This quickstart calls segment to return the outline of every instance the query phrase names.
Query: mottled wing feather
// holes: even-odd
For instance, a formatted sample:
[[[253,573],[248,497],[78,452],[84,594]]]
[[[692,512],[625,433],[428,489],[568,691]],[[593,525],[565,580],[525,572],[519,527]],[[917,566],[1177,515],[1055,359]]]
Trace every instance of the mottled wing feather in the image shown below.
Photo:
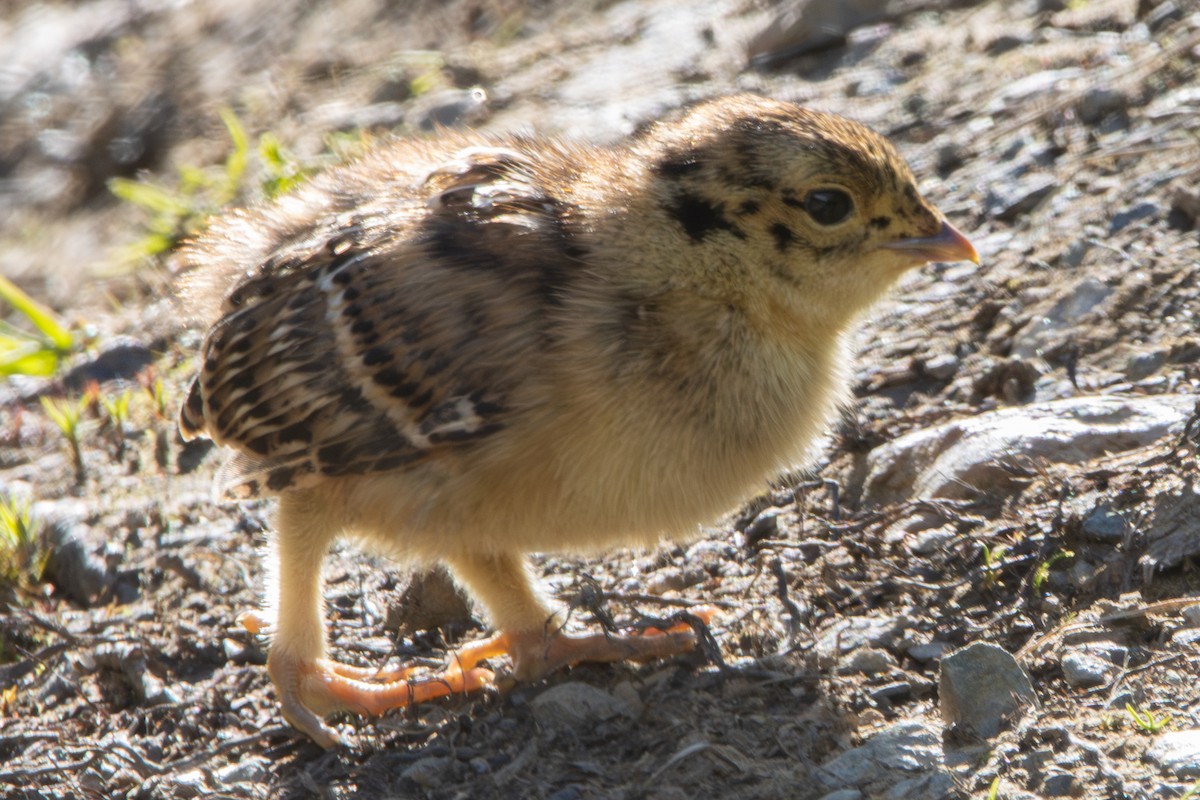
[[[202,434],[236,450],[218,482],[226,494],[244,497],[311,484],[321,477],[403,470],[448,448],[466,447],[505,427],[513,378],[502,367],[543,344],[528,320],[529,304],[539,302],[547,269],[560,269],[563,246],[558,208],[534,183],[532,167],[519,152],[501,148],[471,147],[430,171],[401,214],[363,214],[272,257],[243,277],[225,296],[221,316],[205,339],[202,364],[179,417],[186,438]],[[472,271],[472,281],[446,298],[443,286],[450,272]],[[499,292],[512,295],[509,303],[491,302]]]

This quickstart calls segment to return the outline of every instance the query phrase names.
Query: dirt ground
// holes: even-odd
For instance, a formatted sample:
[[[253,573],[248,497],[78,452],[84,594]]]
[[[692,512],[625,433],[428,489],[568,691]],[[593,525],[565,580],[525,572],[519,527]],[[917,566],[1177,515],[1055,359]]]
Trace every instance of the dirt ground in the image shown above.
[[[29,507],[49,560],[43,574],[0,583],[0,795],[6,798],[814,798],[1186,798],[1200,793],[1200,616],[1184,607],[1199,595],[1200,499],[1195,486],[1200,423],[1191,411],[1200,378],[1200,7],[1189,0],[835,3],[455,0],[449,3],[254,1],[0,3],[0,272],[58,312],[76,333],[79,347],[53,377],[0,379],[0,500]],[[708,603],[721,610],[695,656],[649,665],[583,666],[503,694],[456,699],[373,720],[339,719],[350,747],[325,753],[283,724],[264,668],[265,646],[236,622],[258,599],[270,504],[216,505],[209,491],[219,454],[179,441],[172,422],[200,340],[165,302],[171,254],[136,259],[157,221],[176,233],[225,202],[252,202],[294,165],[320,166],[388,131],[424,136],[436,124],[529,130],[608,142],[691,100],[748,90],[847,114],[889,135],[911,162],[924,191],[979,248],[982,265],[937,265],[915,273],[864,322],[853,378],[854,399],[807,464],[687,543],[590,559],[539,557],[538,568],[581,626],[632,626]],[[344,545],[328,561],[332,646],[340,659],[373,666],[389,658],[438,658],[448,644],[483,635],[482,622],[427,593],[417,600],[404,567]],[[998,644],[1024,667],[1037,698],[987,737],[948,707],[943,660],[975,642]],[[164,186],[189,214],[150,212],[109,192],[114,177]],[[85,399],[78,462],[39,398]],[[839,18],[857,10],[845,36],[816,41],[791,20],[801,6]],[[231,109],[250,139],[247,173],[227,188],[231,142],[220,110]],[[291,155],[273,160],[258,153],[266,133]],[[0,318],[29,327],[0,302]]]

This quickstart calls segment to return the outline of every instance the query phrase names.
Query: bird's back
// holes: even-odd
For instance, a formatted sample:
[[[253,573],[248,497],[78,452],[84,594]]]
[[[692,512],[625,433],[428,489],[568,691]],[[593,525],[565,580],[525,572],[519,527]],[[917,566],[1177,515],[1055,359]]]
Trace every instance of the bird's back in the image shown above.
[[[182,294],[187,304],[217,314],[204,343],[201,365],[181,414],[181,429],[187,437],[203,434],[237,451],[226,472],[226,490],[239,496],[281,491],[328,477],[398,470],[472,444],[505,428],[513,416],[546,399],[536,388],[538,371],[519,368],[546,359],[553,343],[548,316],[561,301],[557,294],[579,264],[567,208],[552,190],[565,161],[555,149],[530,154],[527,140],[449,140],[434,144],[405,142],[373,152],[363,162],[331,171],[283,202],[224,218],[187,252]]]

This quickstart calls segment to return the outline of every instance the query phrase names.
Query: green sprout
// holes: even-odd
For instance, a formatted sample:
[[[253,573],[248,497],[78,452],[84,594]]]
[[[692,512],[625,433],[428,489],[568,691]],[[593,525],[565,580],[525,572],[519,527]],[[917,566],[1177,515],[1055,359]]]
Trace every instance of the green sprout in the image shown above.
[[[123,393],[115,397],[102,396],[99,398],[109,427],[115,434],[117,446],[117,460],[123,458],[126,445],[125,429],[129,419],[129,411],[132,398],[132,390],[126,389]]]
[[[108,183],[109,190],[119,199],[142,208],[148,215],[143,238],[126,248],[124,259],[128,263],[158,256],[175,248],[182,240],[199,232],[208,218],[224,206],[247,195],[247,174],[255,170],[263,175],[258,188],[268,200],[289,192],[305,182],[316,169],[327,164],[344,162],[363,149],[363,134],[347,132],[331,134],[324,137],[328,154],[303,164],[284,149],[278,136],[270,132],[262,133],[253,147],[245,128],[233,111],[225,109],[219,112],[231,143],[231,150],[221,167],[203,168],[192,166],[180,167],[173,187],[142,181],[114,177]],[[440,55],[417,50],[411,61],[427,69],[425,81],[433,82],[445,64]]]
[[[247,166],[249,143],[244,127],[232,111],[226,109],[219,112],[233,146],[219,173],[193,167],[180,168],[177,188],[171,189],[150,183],[115,177],[108,182],[109,190],[120,199],[143,208],[150,215],[144,238],[127,249],[126,258],[131,261],[159,255],[173,249],[182,239],[198,230],[205,218],[237,197]]]
[[[263,191],[268,199],[273,199],[292,190],[303,183],[310,175],[312,171],[303,167],[283,147],[277,136],[268,131],[259,137],[258,155],[268,176],[262,182]]]
[[[983,570],[983,584],[986,589],[991,589],[998,583],[1003,556],[1007,549],[1007,545],[998,545],[993,548],[985,544],[982,545],[984,561]]]
[[[107,418],[112,426],[120,431],[128,421],[132,394],[131,390],[127,389],[120,395],[116,397],[101,396],[100,400]]]
[[[155,424],[151,426],[154,448],[154,457],[157,464],[165,470],[169,464],[170,456],[170,440],[175,426],[167,424],[171,421],[171,410],[172,404],[164,383],[161,377],[155,377],[151,383],[151,373],[145,373],[142,378],[142,384],[152,403],[152,412]]]
[[[0,376],[18,374],[36,376],[48,376],[56,371],[60,361],[74,346],[74,337],[63,323],[53,312],[30,297],[7,278],[0,276],[0,300],[10,305],[34,327],[34,332],[25,331],[0,319]]]
[[[990,784],[988,792],[986,796],[986,800],[998,800],[999,796],[1000,782],[1000,777],[998,774]]]
[[[161,377],[156,377],[152,383],[146,383],[144,387],[152,403],[152,410],[155,417],[160,420],[166,420],[170,418],[170,401]]]
[[[41,402],[48,416],[67,440],[71,453],[77,483],[82,484],[86,477],[81,451],[82,421],[83,412],[89,404],[89,400],[86,396],[75,402],[64,400],[58,401],[43,395]]]
[[[1146,734],[1153,735],[1158,733],[1167,727],[1171,721],[1171,715],[1156,716],[1152,710],[1136,708],[1132,703],[1126,703],[1125,708],[1137,728]]]
[[[28,502],[20,501],[8,496],[0,496],[0,584],[19,586],[37,583],[41,580],[48,562],[49,552],[42,544],[38,533],[40,527],[31,515]]]
[[[1051,567],[1060,560],[1072,558],[1075,554],[1073,551],[1064,549],[1052,555],[1045,561],[1036,568],[1032,582],[1032,586],[1035,593],[1039,593],[1041,589],[1048,577]]]
[[[418,97],[446,86],[447,82],[444,71],[446,66],[444,55],[440,51],[424,50],[406,50],[396,54],[393,59],[393,64],[411,73],[417,73],[409,82],[409,88],[412,95]]]

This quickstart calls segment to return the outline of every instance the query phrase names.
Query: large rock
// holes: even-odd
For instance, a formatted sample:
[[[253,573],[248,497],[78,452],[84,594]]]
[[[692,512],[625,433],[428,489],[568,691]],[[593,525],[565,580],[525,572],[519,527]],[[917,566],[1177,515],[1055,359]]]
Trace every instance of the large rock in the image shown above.
[[[1175,567],[1187,560],[1200,556],[1200,494],[1193,485],[1176,492],[1164,493],[1156,498],[1152,514],[1146,525],[1147,552],[1139,561],[1147,579],[1151,578],[1154,572]]]
[[[966,728],[985,739],[993,737],[1023,710],[1038,703],[1030,679],[1011,654],[995,644],[978,642],[967,646],[942,659],[940,667],[939,688],[942,717],[947,723]]]
[[[982,493],[991,494],[1004,489],[1012,477],[1005,464],[1034,462],[1079,464],[1102,455],[1138,448],[1179,432],[1196,403],[1190,394],[1147,397],[1087,396],[1004,409],[914,432],[874,449],[869,455],[863,498],[867,504],[886,504],[913,499],[965,499]]]

